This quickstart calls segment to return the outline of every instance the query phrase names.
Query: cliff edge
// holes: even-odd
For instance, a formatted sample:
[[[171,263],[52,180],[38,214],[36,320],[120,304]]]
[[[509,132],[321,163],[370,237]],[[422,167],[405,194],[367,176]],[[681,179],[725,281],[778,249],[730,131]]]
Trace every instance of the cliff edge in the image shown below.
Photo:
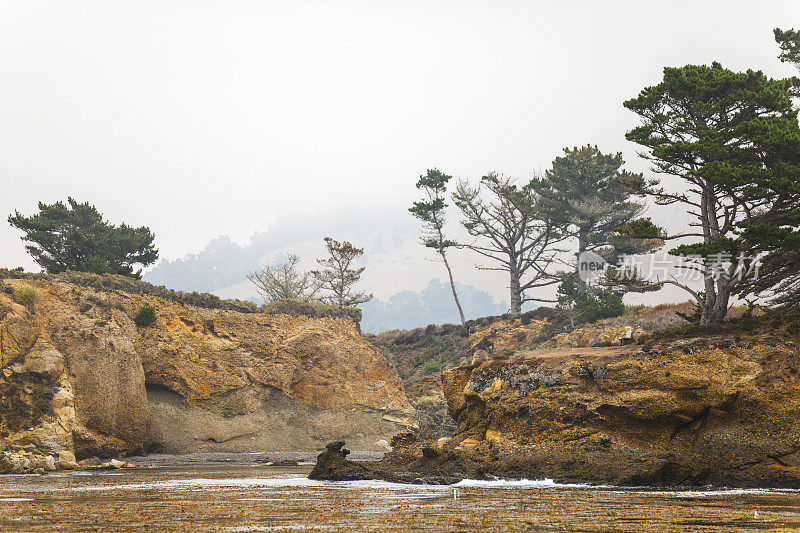
[[[394,368],[370,345],[362,340],[356,322],[345,314],[292,314],[286,311],[270,314],[209,298],[191,298],[112,276],[70,275],[1,275],[0,295],[0,449],[35,449],[47,454],[70,450],[78,457],[109,457],[150,450],[177,453],[202,451],[315,450],[331,439],[346,438],[360,449],[381,449],[381,440],[412,424],[413,411]],[[155,309],[155,322],[139,328],[133,321],[146,303]]]

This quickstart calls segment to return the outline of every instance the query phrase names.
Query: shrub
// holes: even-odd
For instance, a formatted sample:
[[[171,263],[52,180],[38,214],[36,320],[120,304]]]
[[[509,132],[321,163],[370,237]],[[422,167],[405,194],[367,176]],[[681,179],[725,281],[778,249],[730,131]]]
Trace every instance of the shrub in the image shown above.
[[[433,360],[429,360],[423,365],[422,370],[424,374],[431,374],[438,373],[442,371],[442,365],[439,361]]]
[[[596,322],[601,319],[619,317],[625,312],[622,295],[614,291],[602,289],[590,289],[584,292],[580,292],[574,279],[567,277],[562,282],[557,289],[558,307],[571,315],[571,326],[576,327],[583,324]]]
[[[35,289],[29,286],[23,286],[14,290],[14,300],[18,303],[28,308],[29,312],[34,313],[35,309],[35,305],[38,300],[38,295]]]
[[[796,334],[800,333],[800,319],[797,319],[788,324],[786,328],[786,332],[792,335],[796,335]]]
[[[295,316],[322,317],[346,317],[351,319],[358,324],[362,316],[360,309],[349,307],[340,308],[337,306],[316,302],[292,299],[282,299],[264,305],[261,310],[264,314],[283,314]]]
[[[151,325],[155,323],[156,319],[156,315],[155,310],[149,303],[145,303],[141,308],[138,313],[134,319],[134,323],[135,323],[137,327],[146,327]]]
[[[702,317],[702,307],[699,303],[695,302],[692,308],[691,312],[687,313],[676,311],[676,315],[685,320],[689,322],[694,324],[699,323]],[[699,294],[703,297],[705,293],[701,291]]]

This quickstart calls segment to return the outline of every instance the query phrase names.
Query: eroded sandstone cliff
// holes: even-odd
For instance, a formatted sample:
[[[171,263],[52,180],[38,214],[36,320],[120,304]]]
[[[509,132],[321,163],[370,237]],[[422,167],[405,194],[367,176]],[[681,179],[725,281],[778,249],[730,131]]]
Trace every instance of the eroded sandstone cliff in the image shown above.
[[[344,437],[365,449],[380,448],[379,441],[410,424],[412,411],[397,373],[373,347],[362,340],[355,321],[346,316],[313,316],[244,312],[187,305],[182,299],[136,292],[136,283],[124,290],[94,287],[57,277],[25,276],[21,279],[3,278],[0,304],[0,449],[29,446],[51,453],[69,449],[79,457],[113,456],[151,449],[179,453],[197,451],[313,450],[327,440]],[[156,309],[156,323],[138,328],[133,319],[146,302]],[[35,301],[15,302],[15,294],[28,287],[35,290]]]
[[[432,442],[417,441],[411,434],[395,440],[393,451],[378,465],[361,465],[365,470],[354,469],[337,447],[326,451],[314,476],[335,480],[339,469],[349,475],[407,481],[451,482],[463,478],[536,478],[629,485],[719,485],[800,488],[800,358],[791,335],[784,330],[779,316],[771,331],[709,331],[700,336],[673,335],[631,346],[586,348],[556,347],[522,352],[448,370],[441,375],[448,409],[458,425],[453,438]]]

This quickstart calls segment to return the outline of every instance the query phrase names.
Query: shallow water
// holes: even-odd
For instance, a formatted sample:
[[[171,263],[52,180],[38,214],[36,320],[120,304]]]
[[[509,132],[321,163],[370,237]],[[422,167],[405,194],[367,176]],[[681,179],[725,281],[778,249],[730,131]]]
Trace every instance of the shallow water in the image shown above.
[[[560,485],[549,481],[465,481],[453,486],[415,486],[376,482],[325,483],[306,479],[310,466],[287,468],[217,464],[202,466],[164,466],[95,473],[64,473],[41,476],[0,476],[0,531],[109,531],[132,530],[203,531],[439,531],[713,531],[800,530],[800,491],[735,490],[682,491]]]

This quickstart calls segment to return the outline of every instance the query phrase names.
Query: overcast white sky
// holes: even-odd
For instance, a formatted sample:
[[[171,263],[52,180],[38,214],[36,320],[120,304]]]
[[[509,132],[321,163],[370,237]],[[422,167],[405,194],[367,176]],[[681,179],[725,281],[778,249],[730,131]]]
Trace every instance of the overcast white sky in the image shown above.
[[[637,119],[620,104],[646,86],[658,83],[663,66],[718,61],[733,69],[757,68],[775,77],[794,74],[792,67],[778,63],[772,27],[800,27],[799,1],[718,1],[404,2],[82,1],[0,1],[0,215],[34,212],[37,201],[53,202],[69,195],[95,203],[109,220],[152,227],[163,258],[173,259],[199,250],[213,237],[224,233],[240,243],[278,219],[315,217],[325,235],[327,211],[358,211],[368,204],[375,216],[402,217],[416,194],[413,185],[417,175],[433,165],[456,176],[478,177],[490,169],[521,177],[546,168],[562,147],[592,142],[605,151],[623,151],[631,169],[647,169],[623,135]],[[33,267],[15,230],[0,222],[0,265]],[[675,226],[686,219],[665,208],[650,212],[657,221]]]

